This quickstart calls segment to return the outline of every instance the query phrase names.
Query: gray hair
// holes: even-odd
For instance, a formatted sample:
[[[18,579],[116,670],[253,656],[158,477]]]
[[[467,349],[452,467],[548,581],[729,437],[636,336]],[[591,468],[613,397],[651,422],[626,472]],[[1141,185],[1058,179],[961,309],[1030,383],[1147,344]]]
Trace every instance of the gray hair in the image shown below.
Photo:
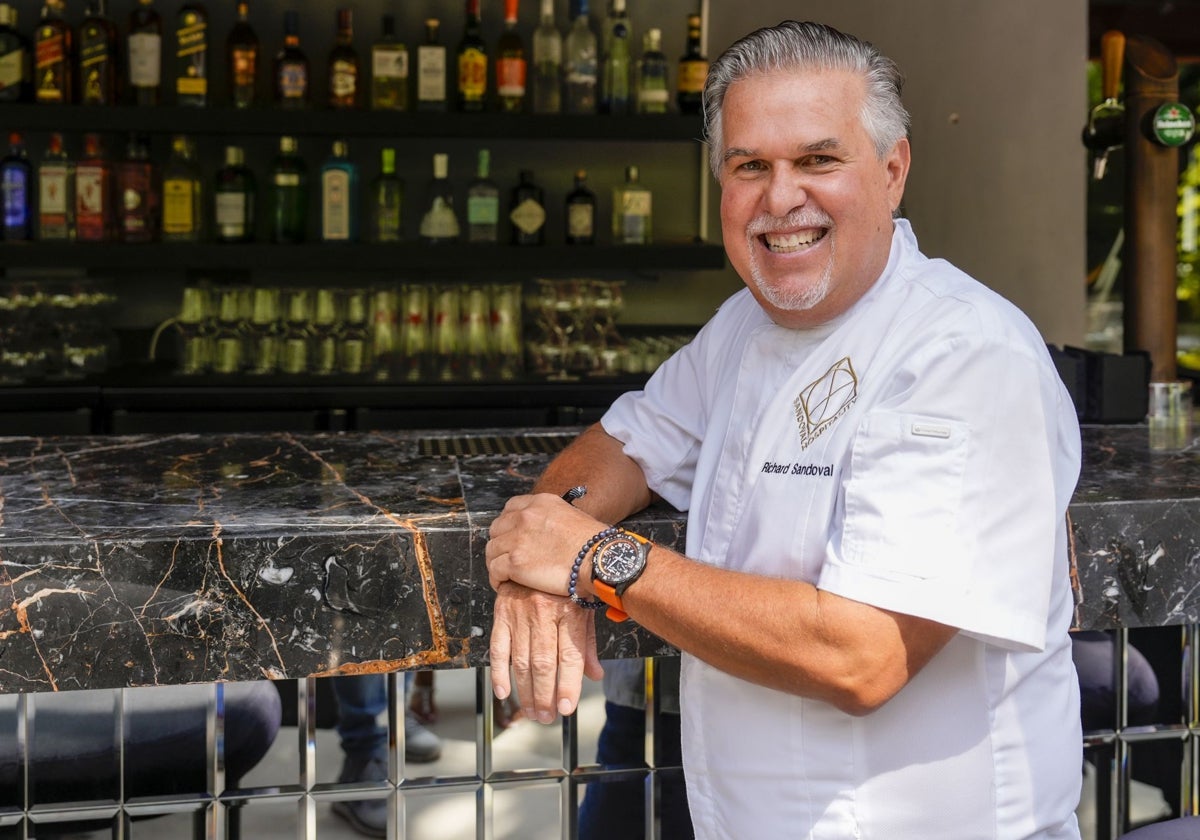
[[[909,132],[910,117],[901,101],[903,77],[896,63],[882,54],[871,44],[823,24],[788,20],[775,26],[758,29],[734,43],[710,67],[703,94],[704,134],[709,147],[710,167],[719,181],[723,150],[722,103],[730,85],[751,75],[789,69],[844,70],[861,74],[866,83],[866,94],[860,117],[881,159]]]

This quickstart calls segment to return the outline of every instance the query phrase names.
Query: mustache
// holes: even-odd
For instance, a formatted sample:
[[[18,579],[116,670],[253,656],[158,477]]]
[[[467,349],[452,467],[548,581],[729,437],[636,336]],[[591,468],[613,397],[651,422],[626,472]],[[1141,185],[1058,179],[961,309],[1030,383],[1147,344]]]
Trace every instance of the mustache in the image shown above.
[[[812,227],[832,227],[832,219],[823,211],[813,208],[802,208],[789,212],[785,217],[778,217],[768,214],[764,214],[756,217],[747,225],[747,236],[757,236],[768,233],[799,228]]]

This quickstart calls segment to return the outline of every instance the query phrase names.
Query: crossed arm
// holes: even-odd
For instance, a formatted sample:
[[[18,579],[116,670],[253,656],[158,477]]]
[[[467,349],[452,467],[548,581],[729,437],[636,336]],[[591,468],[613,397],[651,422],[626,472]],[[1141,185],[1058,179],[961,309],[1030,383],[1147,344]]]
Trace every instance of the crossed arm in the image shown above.
[[[623,602],[632,619],[667,642],[737,677],[782,691],[824,700],[851,714],[867,714],[891,698],[950,640],[956,629],[927,620],[880,609],[824,592],[802,581],[766,577],[712,567],[687,558],[663,546],[654,545],[644,574],[624,595]],[[490,580],[497,593],[491,650],[493,688],[499,698],[508,697],[510,664],[528,717],[544,722],[575,711],[584,674],[595,679],[602,672],[596,655],[593,611],[580,609],[566,597],[570,568],[581,546],[601,529],[650,504],[652,496],[639,465],[623,453],[622,444],[597,425],[588,429],[550,465],[529,496],[514,497],[492,525],[486,553]],[[589,557],[580,569],[577,595],[592,598]],[[583,483],[589,492],[572,507],[560,498],[569,487]]]

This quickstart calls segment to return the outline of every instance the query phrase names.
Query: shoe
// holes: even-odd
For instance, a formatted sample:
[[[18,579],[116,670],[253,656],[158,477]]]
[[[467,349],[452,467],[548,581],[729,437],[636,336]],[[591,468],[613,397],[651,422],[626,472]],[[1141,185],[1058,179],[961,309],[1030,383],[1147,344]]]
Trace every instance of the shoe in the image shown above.
[[[442,746],[440,738],[421,723],[411,709],[407,709],[405,715],[405,760],[417,763],[424,763],[436,761],[441,756]]]
[[[437,722],[439,714],[434,698],[432,686],[417,684],[412,687],[409,708],[421,723],[430,725]]]
[[[382,838],[387,836],[387,798],[333,802],[332,812],[348,822],[355,831],[365,836]],[[383,755],[375,753],[364,756],[347,755],[338,779],[339,783],[370,781],[381,781],[387,779],[387,761]]]

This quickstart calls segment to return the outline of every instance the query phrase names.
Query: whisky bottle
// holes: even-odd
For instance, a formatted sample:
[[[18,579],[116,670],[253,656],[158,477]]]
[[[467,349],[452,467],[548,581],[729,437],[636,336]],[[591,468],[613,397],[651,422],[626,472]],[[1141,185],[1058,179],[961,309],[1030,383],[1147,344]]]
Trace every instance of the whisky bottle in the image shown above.
[[[533,35],[533,67],[532,90],[534,113],[559,113],[561,109],[561,93],[562,37],[556,25],[554,15],[554,0],[541,0],[541,11],[540,22]]]
[[[274,78],[275,102],[280,108],[307,108],[309,104],[309,63],[307,57],[300,47],[298,14],[293,9],[284,13],[284,44],[274,61],[273,74]]]
[[[273,164],[270,191],[270,213],[272,228],[271,240],[278,243],[300,243],[306,240],[308,190],[307,169],[304,159],[298,155],[298,143],[294,137],[286,136],[280,138],[278,153]]]
[[[348,144],[343,140],[335,140],[332,145],[332,154],[323,165],[321,171],[321,239],[326,242],[351,242],[357,240],[359,197],[359,178],[357,165],[348,158]]]
[[[336,109],[352,109],[357,107],[359,68],[358,54],[353,45],[353,23],[352,10],[348,8],[338,8],[336,16],[337,24],[335,44],[330,53],[328,62],[329,106]]]
[[[504,28],[498,43],[496,66],[496,88],[501,111],[515,113],[524,112],[526,93],[527,61],[524,43],[517,28],[518,22],[519,0],[505,0],[505,15]]]
[[[178,10],[175,34],[175,89],[176,105],[203,107],[207,105],[208,89],[207,59],[208,53],[207,12],[200,3],[186,3]]]
[[[456,241],[460,233],[460,225],[453,206],[453,192],[448,177],[448,156],[443,153],[438,153],[433,156],[433,177],[428,188],[428,197],[420,224],[420,239],[427,244],[438,244]]]
[[[509,218],[512,226],[510,242],[514,245],[544,245],[546,216],[543,189],[533,181],[533,173],[528,170],[520,170],[518,183],[511,192]]]
[[[85,18],[79,29],[79,79],[80,83],[79,100],[84,105],[111,105],[117,103],[120,74],[118,66],[118,36],[116,26],[106,14],[105,0],[89,0]]]
[[[396,242],[402,239],[403,182],[396,173],[396,156],[394,148],[384,148],[381,152],[381,171],[373,180],[371,187],[371,219],[370,240],[376,242]]]
[[[404,43],[395,37],[395,17],[389,13],[382,16],[382,37],[372,45],[371,56],[372,79],[371,84],[371,108],[379,110],[408,110],[408,52]]]
[[[37,102],[56,103],[73,103],[74,62],[75,58],[73,30],[64,18],[64,0],[46,0],[35,35],[35,98]]]
[[[116,216],[117,234],[120,241],[127,243],[143,243],[155,241],[157,237],[159,201],[156,189],[155,167],[150,157],[149,140],[145,135],[132,134],[127,144],[125,157],[114,166],[116,184]]]
[[[74,210],[74,194],[75,178],[74,165],[66,152],[62,134],[55,132],[50,135],[47,149],[37,168],[38,184],[38,239],[44,241],[69,241],[75,239]]]
[[[162,241],[195,242],[202,238],[203,213],[203,185],[200,170],[195,158],[194,144],[187,136],[177,135],[172,138],[172,152],[162,172]]]
[[[677,86],[677,104],[680,112],[686,114],[697,114],[701,112],[704,85],[708,70],[708,60],[703,54],[701,47],[702,30],[701,23],[702,19],[700,14],[692,14],[687,16],[687,38],[685,50],[678,63]]]
[[[565,200],[566,232],[565,240],[567,244],[593,244],[595,240],[595,220],[596,198],[594,193],[587,185],[587,171],[579,168],[574,177],[574,187],[567,195]]]
[[[226,45],[227,69],[230,101],[235,108],[252,108],[257,102],[257,86],[259,43],[257,36],[249,21],[248,0],[238,0],[236,7],[237,20],[227,36]]]
[[[611,0],[611,11],[605,21],[602,42],[602,64],[600,106],[601,113],[624,115],[630,112],[631,51],[630,46],[632,38],[631,23],[627,13],[625,0]]]
[[[650,244],[652,235],[652,193],[640,183],[638,166],[626,166],[626,182],[613,188],[613,215],[612,234],[614,244]]]
[[[18,28],[18,14],[14,7],[6,3],[0,3],[0,102],[29,102],[32,97],[32,51],[28,41]]]
[[[113,222],[115,210],[113,204],[112,167],[106,156],[99,133],[86,133],[83,142],[83,153],[76,167],[76,237],[78,241],[106,241],[112,238]]]
[[[459,111],[480,111],[484,109],[487,95],[488,79],[488,58],[486,44],[482,36],[482,25],[480,15],[480,0],[466,0],[466,22],[463,37],[458,48],[457,59],[457,106]]]
[[[439,37],[439,19],[430,18],[425,21],[426,36],[424,43],[417,47],[417,111],[445,111],[447,107],[447,52]]]
[[[2,194],[3,226],[1,239],[5,241],[23,241],[32,240],[34,231],[32,201],[34,188],[32,167],[25,148],[23,134],[11,131],[9,138],[9,151],[0,161],[0,194]]]
[[[467,211],[468,243],[498,243],[499,213],[499,188],[490,178],[490,150],[481,148],[478,152],[476,175],[467,188]]]
[[[254,212],[256,188],[253,172],[245,165],[244,149],[236,146],[227,146],[225,150],[224,165],[217,171],[214,189],[214,236],[218,242],[248,242],[254,240]]]
[[[573,0],[575,12],[571,26],[564,40],[564,112],[571,114],[591,114],[596,112],[596,96],[598,69],[597,62],[597,42],[589,22],[588,0]]]
[[[132,103],[138,105],[157,105],[161,98],[162,30],[161,17],[153,7],[153,0],[138,0],[137,6],[130,12],[126,42],[129,93]]]
[[[667,113],[669,100],[668,63],[662,49],[660,28],[651,28],[643,39],[643,52],[638,62],[636,87],[637,109],[638,114]]]

